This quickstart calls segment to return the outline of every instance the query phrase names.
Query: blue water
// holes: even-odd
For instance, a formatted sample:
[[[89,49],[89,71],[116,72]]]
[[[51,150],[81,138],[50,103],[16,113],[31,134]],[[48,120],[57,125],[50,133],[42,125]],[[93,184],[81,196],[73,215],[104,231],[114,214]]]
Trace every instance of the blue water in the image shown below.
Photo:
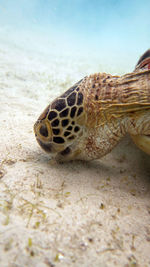
[[[150,47],[150,0],[106,0],[45,0],[0,0],[0,29],[12,38],[16,39],[18,43],[24,42],[24,46],[29,46],[28,40],[30,40],[30,46],[35,45],[37,49],[51,53],[69,54],[73,56],[77,55],[84,55],[91,63],[97,57],[102,64],[111,66],[115,65],[118,69],[122,67],[125,71],[134,67],[139,56]]]

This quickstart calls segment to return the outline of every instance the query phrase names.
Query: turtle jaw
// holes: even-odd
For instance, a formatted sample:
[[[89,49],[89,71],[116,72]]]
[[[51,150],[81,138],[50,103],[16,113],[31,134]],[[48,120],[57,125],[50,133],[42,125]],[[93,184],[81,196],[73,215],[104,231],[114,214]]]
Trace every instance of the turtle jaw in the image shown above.
[[[50,143],[46,143],[42,142],[39,138],[36,138],[37,141],[40,146],[44,151],[48,153],[52,153],[52,145]]]
[[[34,124],[34,131],[36,139],[38,143],[43,150],[48,153],[53,153],[54,151],[52,141],[51,133],[49,125],[40,120],[36,120],[38,121]]]
[[[136,145],[142,150],[149,155],[150,155],[150,135],[131,135],[131,137]]]

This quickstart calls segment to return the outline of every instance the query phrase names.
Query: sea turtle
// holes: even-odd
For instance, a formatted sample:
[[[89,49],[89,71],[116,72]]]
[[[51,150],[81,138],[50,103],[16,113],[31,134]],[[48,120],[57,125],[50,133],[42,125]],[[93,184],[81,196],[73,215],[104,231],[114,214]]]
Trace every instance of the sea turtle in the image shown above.
[[[56,99],[48,106],[40,116],[34,126],[34,130],[37,141],[42,148],[47,152],[57,161],[64,161],[77,159],[88,160],[97,159],[109,153],[122,137],[128,133],[139,147],[150,155],[150,49],[141,56],[133,72],[119,77],[104,73],[98,73],[91,75],[85,77]]]

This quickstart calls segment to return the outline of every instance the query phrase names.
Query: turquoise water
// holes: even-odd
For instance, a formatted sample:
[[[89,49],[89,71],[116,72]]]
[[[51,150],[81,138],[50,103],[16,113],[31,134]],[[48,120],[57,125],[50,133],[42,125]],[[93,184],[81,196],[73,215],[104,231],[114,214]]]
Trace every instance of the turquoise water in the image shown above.
[[[13,39],[18,43],[23,44],[25,48],[32,46],[39,51],[49,54],[53,54],[68,55],[74,57],[78,54],[79,58],[85,57],[92,65],[94,60],[99,60],[102,66],[107,66],[107,70],[113,66],[120,72],[132,70],[139,56],[150,47],[150,18],[149,14],[150,8],[150,0],[141,1],[137,0],[106,0],[108,1],[100,0],[45,0],[0,0],[0,30],[9,38]]]

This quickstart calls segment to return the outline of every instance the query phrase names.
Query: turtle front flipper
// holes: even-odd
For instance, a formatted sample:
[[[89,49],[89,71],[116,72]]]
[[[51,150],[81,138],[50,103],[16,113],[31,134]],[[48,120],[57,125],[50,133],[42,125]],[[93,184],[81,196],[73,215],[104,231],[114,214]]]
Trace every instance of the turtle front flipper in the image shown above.
[[[149,70],[150,68],[150,49],[148,50],[142,55],[137,63],[136,68],[135,66],[135,71],[144,70]]]
[[[150,135],[131,135],[131,137],[135,144],[142,150],[146,153],[150,155]],[[137,63],[136,68],[135,66],[135,71],[145,70],[149,70],[150,68],[150,49],[148,50],[142,55]]]
[[[150,136],[142,135],[131,135],[131,137],[135,144],[142,150],[146,153],[150,155]]]

